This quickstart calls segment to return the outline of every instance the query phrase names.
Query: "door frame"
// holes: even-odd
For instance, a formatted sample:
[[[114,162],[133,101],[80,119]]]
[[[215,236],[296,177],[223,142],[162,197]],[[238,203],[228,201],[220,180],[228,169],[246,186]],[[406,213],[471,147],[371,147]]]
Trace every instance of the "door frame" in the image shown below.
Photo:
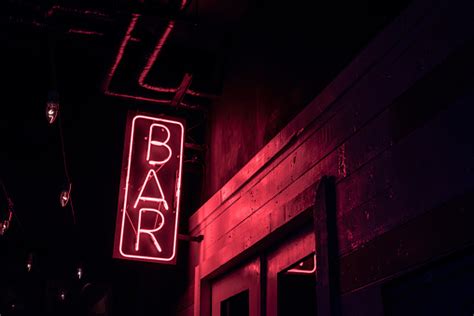
[[[293,237],[287,240],[274,250],[267,255],[266,289],[266,307],[267,315],[278,316],[278,274],[290,267],[294,264],[310,255],[315,253],[315,237],[313,227],[308,227]]]
[[[261,282],[260,284],[261,267],[260,258],[258,257],[241,266],[215,279],[210,282],[211,310],[211,316],[221,316],[221,303],[227,299],[237,294],[247,290],[249,291],[249,316],[260,316],[261,292]]]

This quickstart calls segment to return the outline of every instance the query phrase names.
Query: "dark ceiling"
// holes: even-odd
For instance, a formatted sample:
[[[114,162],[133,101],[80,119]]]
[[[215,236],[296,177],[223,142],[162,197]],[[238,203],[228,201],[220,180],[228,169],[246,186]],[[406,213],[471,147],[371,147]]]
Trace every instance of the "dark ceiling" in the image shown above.
[[[177,283],[185,281],[181,268],[187,251],[182,251],[176,267],[157,267],[149,264],[113,261],[111,257],[120,178],[125,119],[128,111],[141,111],[183,117],[187,125],[182,211],[185,219],[196,209],[200,202],[207,116],[212,99],[219,93],[221,82],[221,67],[218,56],[224,48],[226,35],[246,4],[239,1],[240,10],[225,10],[219,1],[188,4],[181,10],[182,1],[54,1],[9,1],[0,3],[2,85],[2,113],[0,117],[0,137],[2,148],[0,158],[0,177],[14,205],[15,218],[8,232],[0,238],[0,313],[70,314],[81,306],[91,305],[113,288],[115,302],[113,309],[117,314],[142,314],[160,305],[166,315],[176,297]],[[194,74],[189,89],[200,92],[201,96],[185,94],[177,100],[175,92],[159,92],[141,87],[137,80],[170,22],[175,20],[175,26],[147,77],[149,86],[180,87],[186,73]],[[74,226],[70,205],[61,209],[58,194],[67,184],[60,139],[60,124],[63,130],[65,159],[72,183],[72,199],[77,220]],[[58,91],[60,103],[60,121],[50,125],[46,122],[45,109],[49,91]],[[138,20],[108,88],[106,82],[134,16]],[[7,213],[7,199],[0,194],[0,216],[3,221]],[[84,268],[84,280],[74,280],[77,266]],[[33,270],[27,274],[26,265],[30,252],[33,256]],[[60,290],[67,291],[65,303],[60,302]],[[110,92],[131,97],[106,96],[107,87]],[[187,221],[182,221],[181,232],[185,231]],[[179,246],[185,250],[187,244],[181,241]],[[163,299],[156,300],[157,292]]]

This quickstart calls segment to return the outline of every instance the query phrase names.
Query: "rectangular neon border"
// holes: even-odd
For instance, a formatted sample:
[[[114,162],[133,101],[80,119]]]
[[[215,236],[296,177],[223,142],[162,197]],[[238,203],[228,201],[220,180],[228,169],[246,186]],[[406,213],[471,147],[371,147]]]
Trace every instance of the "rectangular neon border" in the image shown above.
[[[119,249],[120,255],[126,258],[133,258],[146,261],[159,261],[169,262],[174,260],[176,256],[177,238],[179,217],[180,203],[181,182],[184,138],[184,127],[181,122],[159,118],[142,115],[138,115],[133,118],[130,135],[130,140],[127,167],[127,173],[123,206],[123,212],[122,216]],[[177,200],[176,207],[176,213],[175,228],[173,240],[173,250],[171,258],[166,258],[132,255],[126,254],[122,251],[123,239],[123,235],[126,213],[126,209],[128,194],[131,158],[132,155],[135,125],[135,120],[141,118],[179,125],[181,129],[180,157],[179,166],[179,170],[176,187],[176,192],[175,192]]]

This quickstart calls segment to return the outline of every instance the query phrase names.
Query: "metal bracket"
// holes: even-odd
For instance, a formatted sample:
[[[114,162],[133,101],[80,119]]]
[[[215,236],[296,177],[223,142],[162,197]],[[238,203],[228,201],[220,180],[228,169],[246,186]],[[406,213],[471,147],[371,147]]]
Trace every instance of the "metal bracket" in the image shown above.
[[[178,239],[180,240],[192,242],[197,242],[199,243],[203,241],[204,237],[203,235],[193,236],[181,234],[178,234]]]

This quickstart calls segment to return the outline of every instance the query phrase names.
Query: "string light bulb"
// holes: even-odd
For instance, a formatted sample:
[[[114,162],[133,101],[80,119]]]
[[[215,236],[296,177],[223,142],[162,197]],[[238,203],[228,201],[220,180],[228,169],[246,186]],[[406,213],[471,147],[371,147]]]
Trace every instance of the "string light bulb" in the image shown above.
[[[59,99],[58,94],[56,91],[52,91],[48,94],[48,98],[46,108],[46,117],[49,124],[53,124],[55,121],[58,115],[59,111]]]
[[[59,109],[59,105],[58,103],[48,102],[47,105],[46,113],[47,119],[49,124],[53,124],[57,117],[57,116]]]
[[[31,252],[28,257],[26,267],[28,272],[31,272],[32,268],[33,259],[33,255]]]
[[[68,204],[70,196],[70,194],[67,190],[63,190],[60,195],[60,203],[62,207],[64,207]]]
[[[64,290],[60,290],[59,294],[59,298],[61,301],[65,301],[66,295],[65,291]]]
[[[83,271],[82,267],[78,267],[76,273],[78,279],[81,280],[83,275]]]
[[[3,236],[6,232],[8,228],[7,221],[3,221],[2,223],[1,221],[0,234],[1,235]]]
[[[60,194],[60,205],[64,208],[68,203],[70,199],[71,187],[72,187],[71,184],[69,184],[68,189],[63,190]]]
[[[10,208],[8,211],[8,218],[2,221],[0,221],[0,235],[3,236],[7,231],[9,229],[12,218],[12,211]]]

